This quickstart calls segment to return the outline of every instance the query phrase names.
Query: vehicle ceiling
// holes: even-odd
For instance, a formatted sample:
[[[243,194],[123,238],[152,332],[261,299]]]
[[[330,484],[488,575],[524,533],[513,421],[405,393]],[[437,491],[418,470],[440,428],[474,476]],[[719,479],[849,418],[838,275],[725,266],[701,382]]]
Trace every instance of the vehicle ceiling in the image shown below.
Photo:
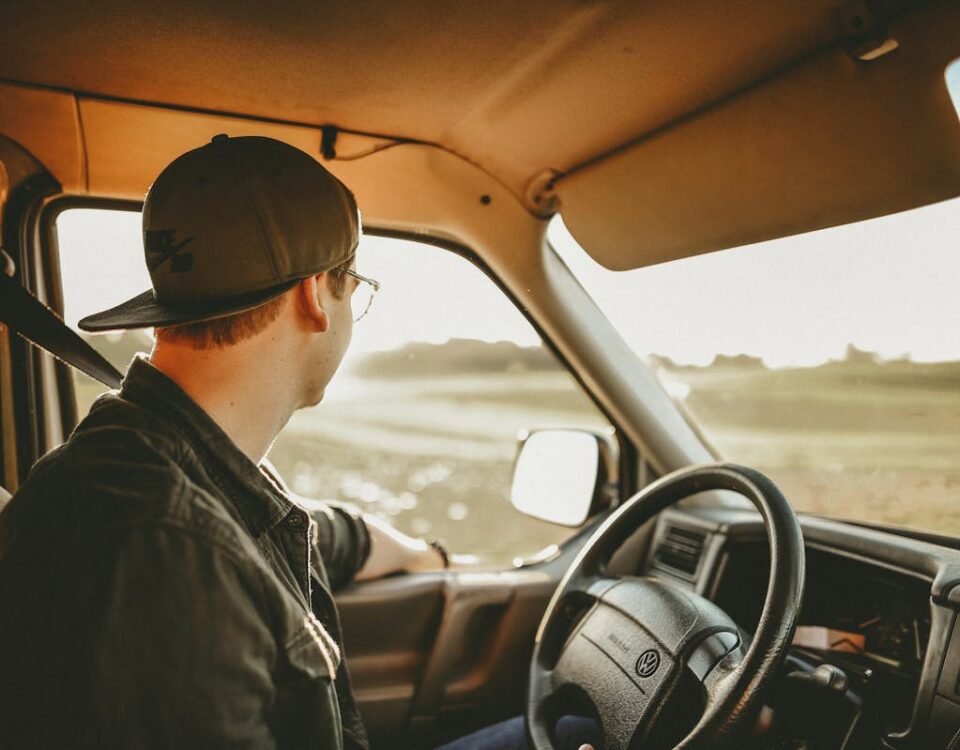
[[[599,169],[649,145],[734,101],[772,80],[788,80],[796,68],[840,48],[845,3],[834,0],[687,0],[683,2],[548,0],[469,2],[396,1],[332,3],[292,0],[281,3],[178,0],[152,4],[100,0],[74,4],[39,0],[0,4],[0,79],[9,83],[27,83],[97,97],[308,124],[424,142],[452,151],[494,176],[534,211],[530,184],[546,172],[584,174],[589,200],[574,178],[566,195],[559,180],[559,198],[571,207],[569,226],[580,226],[587,243],[612,245],[623,238],[602,227],[624,213],[633,216],[637,198],[665,201],[626,223],[631,239],[639,221],[655,226],[640,246],[599,252],[607,266],[625,267],[859,217],[867,209],[851,199],[839,214],[826,213],[815,200],[792,225],[769,206],[770,220],[737,232],[721,220],[726,211],[720,192],[707,196],[708,224],[691,226],[691,238],[651,254],[649,246],[669,235],[692,191],[701,198],[711,179],[697,180],[688,171],[686,185],[656,183],[663,175],[625,186]],[[869,210],[881,212],[960,193],[960,147],[954,146],[936,165],[909,173],[925,185],[908,189],[899,178],[908,172],[896,165],[884,173],[889,199]],[[689,154],[704,149],[689,169],[711,168],[707,156],[717,145],[695,135],[671,147]],[[911,3],[888,0],[881,15],[893,23]],[[936,46],[939,71],[960,50]],[[819,158],[829,165],[840,143],[819,145]],[[608,199],[605,184],[616,184],[626,205]],[[933,3],[944,8],[947,20],[956,20],[956,3]],[[804,125],[794,121],[786,141],[796,140]],[[801,189],[813,195],[820,186],[801,180]],[[738,166],[732,153],[724,164],[727,171]],[[840,50],[846,65],[864,67]],[[941,117],[945,92],[934,97]],[[655,154],[646,162],[663,166]],[[908,61],[910,50],[894,53]],[[754,128],[772,124],[754,119]]]

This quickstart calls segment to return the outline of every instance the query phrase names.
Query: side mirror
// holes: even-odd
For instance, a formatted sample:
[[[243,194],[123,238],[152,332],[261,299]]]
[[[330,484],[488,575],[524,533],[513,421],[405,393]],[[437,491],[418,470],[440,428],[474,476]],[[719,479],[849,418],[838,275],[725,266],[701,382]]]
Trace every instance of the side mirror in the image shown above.
[[[514,470],[510,501],[522,513],[548,522],[578,528],[590,515],[609,505],[615,494],[612,490],[616,477],[615,447],[609,436],[585,430],[571,429],[547,429],[521,433],[519,438],[521,442]]]

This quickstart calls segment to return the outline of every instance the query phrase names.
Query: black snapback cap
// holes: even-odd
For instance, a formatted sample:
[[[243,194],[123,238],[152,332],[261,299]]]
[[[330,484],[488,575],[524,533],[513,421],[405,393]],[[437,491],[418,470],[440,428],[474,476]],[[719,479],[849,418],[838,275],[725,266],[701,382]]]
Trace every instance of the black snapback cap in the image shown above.
[[[288,144],[266,137],[230,137],[219,134],[208,144],[179,156],[160,173],[146,195],[143,211],[143,246],[153,288],[115,307],[83,318],[79,323],[81,329],[94,332],[135,328],[174,326],[204,321],[252,309],[293,287],[300,279],[335,268],[354,257],[361,232],[360,216],[353,194],[311,156]]]

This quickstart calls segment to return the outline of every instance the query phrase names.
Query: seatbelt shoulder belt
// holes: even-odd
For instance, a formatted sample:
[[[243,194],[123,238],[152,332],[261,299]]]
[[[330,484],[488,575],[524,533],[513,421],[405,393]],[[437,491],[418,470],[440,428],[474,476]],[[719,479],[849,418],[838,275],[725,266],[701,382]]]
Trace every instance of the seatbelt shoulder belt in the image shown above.
[[[13,279],[12,274],[15,267],[9,255],[0,248],[0,320],[17,334],[61,360],[111,388],[118,388],[122,378],[121,373],[78,334],[67,326],[56,313]]]

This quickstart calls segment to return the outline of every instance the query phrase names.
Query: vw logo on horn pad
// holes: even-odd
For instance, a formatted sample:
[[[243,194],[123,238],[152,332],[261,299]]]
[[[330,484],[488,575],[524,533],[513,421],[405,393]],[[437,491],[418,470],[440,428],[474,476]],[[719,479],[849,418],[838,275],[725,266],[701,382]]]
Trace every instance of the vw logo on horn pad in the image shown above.
[[[659,653],[654,649],[648,649],[639,656],[636,665],[636,671],[641,678],[647,678],[651,676],[658,670],[661,660]]]

